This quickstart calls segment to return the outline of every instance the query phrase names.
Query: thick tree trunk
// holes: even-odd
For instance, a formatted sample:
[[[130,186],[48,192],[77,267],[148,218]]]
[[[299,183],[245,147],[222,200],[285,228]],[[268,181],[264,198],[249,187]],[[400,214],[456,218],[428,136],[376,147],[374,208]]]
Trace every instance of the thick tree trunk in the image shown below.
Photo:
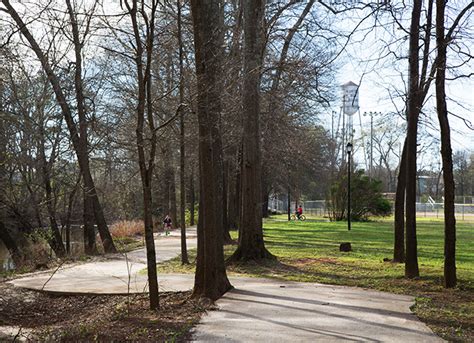
[[[406,249],[405,276],[408,278],[414,278],[419,276],[419,271],[417,253],[416,218],[416,184],[417,162],[417,131],[418,119],[421,103],[420,101],[421,97],[419,81],[419,35],[422,0],[414,0],[412,13],[409,42],[409,83],[407,111],[407,118],[408,122],[406,144],[407,144],[406,193]]]
[[[406,169],[406,153],[407,149],[406,138],[403,147],[402,154],[400,162],[397,186],[396,193],[395,203],[394,226],[394,249],[393,262],[403,263],[405,260],[405,237],[404,233],[405,225],[405,203]]]
[[[223,8],[223,2],[219,0],[192,0],[191,5],[194,28],[195,55],[198,93],[199,150],[200,170],[200,198],[198,240],[198,253],[193,296],[200,298],[207,298],[213,301],[218,299],[231,288],[225,269],[222,236],[222,149],[219,130],[219,120],[221,109],[221,92],[219,79],[222,67],[223,27],[219,26]]]
[[[254,0],[245,0],[244,6],[244,78],[242,104],[244,121],[243,134],[242,185],[242,218],[239,239],[239,246],[229,260],[236,261],[257,260],[272,257],[264,245],[262,223],[262,195],[260,133],[260,77],[262,61],[264,1]]]
[[[446,0],[436,0],[436,36],[438,56],[437,60],[438,66],[436,76],[436,93],[437,111],[441,132],[441,149],[443,170],[444,190],[444,211],[445,233],[444,256],[444,285],[447,289],[455,287],[457,282],[456,271],[456,258],[455,254],[456,246],[456,231],[455,208],[454,200],[455,196],[455,188],[453,172],[453,165],[450,132],[446,99],[446,92],[445,88],[446,74],[447,42],[445,38],[445,29],[444,25]]]
[[[183,103],[184,103],[184,74],[183,65],[184,59],[181,28],[181,0],[177,0],[178,16],[177,20],[178,28],[177,34],[179,50],[179,72],[180,76],[179,85],[179,93],[180,103],[178,108],[180,117],[180,214],[181,236],[181,260],[182,264],[189,264],[186,240],[186,222],[185,218],[186,202],[185,172],[185,127]]]

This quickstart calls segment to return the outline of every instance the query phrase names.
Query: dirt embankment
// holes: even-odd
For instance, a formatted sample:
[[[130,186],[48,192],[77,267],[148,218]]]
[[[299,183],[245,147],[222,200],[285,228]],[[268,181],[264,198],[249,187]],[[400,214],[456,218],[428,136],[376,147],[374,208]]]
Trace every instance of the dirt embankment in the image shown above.
[[[152,311],[148,309],[148,296],[144,294],[125,296],[59,296],[22,289],[0,281],[0,340],[29,340],[78,341],[123,341],[127,340],[140,341],[164,341],[168,340],[181,341],[185,340],[190,330],[198,321],[205,309],[196,302],[190,298],[190,292],[172,292],[160,294],[160,311]]]

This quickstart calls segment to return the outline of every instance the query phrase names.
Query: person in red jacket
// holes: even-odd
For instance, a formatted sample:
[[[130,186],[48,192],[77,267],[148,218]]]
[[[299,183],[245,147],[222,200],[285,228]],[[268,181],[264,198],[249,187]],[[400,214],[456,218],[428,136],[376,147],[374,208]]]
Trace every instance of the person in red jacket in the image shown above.
[[[303,214],[303,210],[301,205],[299,205],[296,211],[296,215],[298,218],[299,219],[301,218],[299,217]]]

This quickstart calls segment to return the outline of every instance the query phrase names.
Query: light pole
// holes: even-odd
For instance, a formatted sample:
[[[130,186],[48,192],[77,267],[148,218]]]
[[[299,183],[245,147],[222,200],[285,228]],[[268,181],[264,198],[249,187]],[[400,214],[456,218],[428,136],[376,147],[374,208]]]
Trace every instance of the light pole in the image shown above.
[[[350,187],[351,175],[351,154],[353,146],[349,141],[346,146],[346,150],[348,157],[348,201],[347,205],[348,215],[348,229],[350,232],[351,228],[351,191]]]

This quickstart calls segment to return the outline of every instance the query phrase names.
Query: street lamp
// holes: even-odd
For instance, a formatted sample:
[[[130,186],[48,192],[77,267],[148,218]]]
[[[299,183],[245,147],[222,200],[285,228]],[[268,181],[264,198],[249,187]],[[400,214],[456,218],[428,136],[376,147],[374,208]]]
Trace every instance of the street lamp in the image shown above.
[[[346,146],[346,150],[348,157],[348,201],[347,205],[348,215],[348,229],[350,232],[351,228],[351,191],[350,187],[351,175],[351,156],[353,145],[349,142]]]

